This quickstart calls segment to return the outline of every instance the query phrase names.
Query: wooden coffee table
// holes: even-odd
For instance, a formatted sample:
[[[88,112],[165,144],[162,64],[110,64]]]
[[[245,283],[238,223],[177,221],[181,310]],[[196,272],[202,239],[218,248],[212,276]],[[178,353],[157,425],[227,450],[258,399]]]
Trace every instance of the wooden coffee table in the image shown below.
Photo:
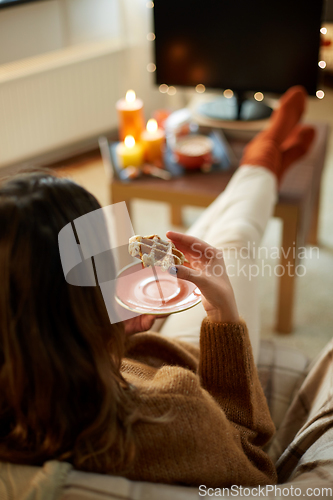
[[[280,261],[285,271],[283,275],[278,278],[279,284],[278,299],[276,317],[276,330],[281,333],[290,333],[293,328],[293,315],[295,288],[295,276],[294,271],[297,264],[297,247],[303,247],[307,243],[317,246],[317,235],[321,177],[325,159],[329,127],[324,123],[311,124],[316,127],[316,137],[313,145],[307,155],[294,165],[287,173],[280,188],[274,215],[282,219],[283,227],[281,247],[284,251]],[[208,207],[225,188],[231,177],[233,171],[209,173],[190,172],[182,177],[172,179],[167,181],[148,177],[125,183],[110,177],[110,192],[112,203],[125,201],[130,212],[132,198],[165,202],[169,204],[171,208],[172,222],[179,226],[182,221],[182,207],[187,206]],[[233,140],[230,144],[239,159],[247,141]],[[295,247],[295,251],[287,251]]]

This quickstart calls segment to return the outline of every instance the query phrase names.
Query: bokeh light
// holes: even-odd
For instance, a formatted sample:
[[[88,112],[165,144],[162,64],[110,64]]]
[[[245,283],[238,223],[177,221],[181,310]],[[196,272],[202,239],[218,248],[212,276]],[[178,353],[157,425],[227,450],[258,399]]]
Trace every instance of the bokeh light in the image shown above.
[[[229,99],[233,97],[234,93],[231,89],[225,89],[223,93],[224,97]]]
[[[206,89],[206,87],[202,84],[198,84],[195,88],[196,92],[199,93],[204,93]]]
[[[254,95],[254,99],[260,102],[261,101],[264,99],[264,94],[261,92],[256,92]]]
[[[147,71],[151,73],[155,72],[156,70],[156,65],[153,63],[149,63],[147,66]]]
[[[176,94],[177,90],[174,86],[170,86],[167,91],[168,95],[172,95],[171,96]]]
[[[168,87],[169,89],[168,85],[165,84],[161,84],[159,87],[159,91],[162,93],[167,93],[168,91]]]

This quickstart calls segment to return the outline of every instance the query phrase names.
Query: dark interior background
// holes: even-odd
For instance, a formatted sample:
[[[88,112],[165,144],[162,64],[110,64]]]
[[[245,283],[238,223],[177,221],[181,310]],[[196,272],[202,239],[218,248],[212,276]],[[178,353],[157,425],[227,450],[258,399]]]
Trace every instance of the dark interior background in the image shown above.
[[[291,86],[297,84],[303,84],[312,96],[317,91],[318,57],[323,2],[319,0],[262,0],[155,0],[154,17],[156,38],[155,51],[157,69],[156,74],[156,84],[165,83],[169,85],[194,86],[200,83],[209,88],[230,88],[237,91],[265,91],[281,93]]]

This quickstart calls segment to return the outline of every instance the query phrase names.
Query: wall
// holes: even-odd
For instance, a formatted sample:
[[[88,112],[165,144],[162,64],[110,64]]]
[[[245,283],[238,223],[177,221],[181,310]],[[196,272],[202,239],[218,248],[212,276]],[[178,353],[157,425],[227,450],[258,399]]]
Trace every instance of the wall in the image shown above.
[[[110,131],[116,127],[115,101],[124,95],[129,88],[133,88],[145,104],[146,120],[151,117],[153,110],[160,108],[177,108],[184,105],[183,92],[177,92],[176,96],[161,95],[154,81],[154,74],[147,72],[147,64],[153,61],[153,43],[147,40],[147,33],[152,31],[152,10],[146,7],[146,0],[48,0],[0,10],[0,98],[3,112],[0,116],[1,137],[6,146],[0,148],[0,165],[8,165],[47,153],[68,145],[92,139],[101,133]],[[61,115],[61,123],[73,125],[71,131],[58,126],[58,136],[55,132],[55,112]],[[81,117],[80,113],[91,114],[89,128]],[[66,80],[60,78],[63,72],[74,75]],[[79,112],[72,103],[80,98]],[[81,64],[85,68],[85,74],[77,70]],[[106,65],[98,67],[103,55]],[[118,48],[112,48],[111,44],[120,42]],[[43,130],[38,132],[37,125],[43,124]],[[19,139],[21,150],[16,147]],[[7,124],[10,116],[11,127]],[[103,92],[99,89],[103,84]],[[110,50],[105,48],[110,44]]]
[[[0,64],[8,63],[14,61],[58,49],[63,47],[63,28],[61,22],[60,9],[58,0],[47,1],[18,6],[0,10]]]
[[[119,5],[118,0],[49,0],[0,10],[0,65],[67,47],[73,45],[108,38],[115,38],[119,36],[122,29],[122,24],[119,15]]]
[[[122,33],[122,25],[120,16],[118,0],[58,0],[62,9],[62,15],[64,26],[65,45],[72,45],[84,42],[108,38],[120,37]]]

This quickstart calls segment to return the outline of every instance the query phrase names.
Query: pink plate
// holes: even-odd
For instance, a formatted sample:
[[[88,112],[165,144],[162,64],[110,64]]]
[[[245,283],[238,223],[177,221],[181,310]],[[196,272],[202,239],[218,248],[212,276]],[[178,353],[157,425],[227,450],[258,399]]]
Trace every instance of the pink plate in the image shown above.
[[[140,263],[128,266],[121,271],[117,278],[116,297],[117,302],[127,309],[143,314],[148,314],[161,315],[174,313],[186,310],[198,304],[201,300],[201,295],[199,290],[193,283],[171,276],[167,271],[163,271],[160,267],[156,266],[155,270],[158,278],[158,282],[156,281],[152,267],[142,268],[142,264]]]

